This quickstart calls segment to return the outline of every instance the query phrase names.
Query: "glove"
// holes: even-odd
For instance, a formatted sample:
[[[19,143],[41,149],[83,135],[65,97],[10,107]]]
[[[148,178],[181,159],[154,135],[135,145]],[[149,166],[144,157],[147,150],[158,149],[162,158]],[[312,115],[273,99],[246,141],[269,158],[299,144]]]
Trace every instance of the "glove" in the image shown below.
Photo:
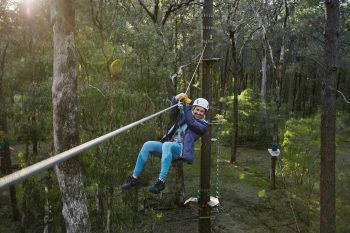
[[[179,101],[178,104],[177,104],[179,109],[182,110],[184,109],[184,107],[183,103]]]
[[[184,93],[179,93],[181,94],[176,95],[175,98],[177,101],[184,101],[182,100],[188,96]]]
[[[186,97],[181,100],[182,101],[186,104],[190,104],[192,101],[190,98]]]

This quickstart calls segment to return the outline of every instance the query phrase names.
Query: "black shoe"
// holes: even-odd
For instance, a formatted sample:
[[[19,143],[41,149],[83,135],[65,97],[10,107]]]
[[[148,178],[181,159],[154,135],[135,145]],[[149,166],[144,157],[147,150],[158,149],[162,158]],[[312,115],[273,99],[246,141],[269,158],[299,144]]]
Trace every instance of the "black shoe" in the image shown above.
[[[130,176],[130,178],[129,176],[127,182],[122,185],[121,188],[125,190],[128,190],[135,186],[139,183],[139,180],[138,179],[133,177],[134,176]]]
[[[152,193],[157,194],[161,192],[165,187],[165,182],[160,180],[159,179],[156,183],[149,187],[149,191]]]

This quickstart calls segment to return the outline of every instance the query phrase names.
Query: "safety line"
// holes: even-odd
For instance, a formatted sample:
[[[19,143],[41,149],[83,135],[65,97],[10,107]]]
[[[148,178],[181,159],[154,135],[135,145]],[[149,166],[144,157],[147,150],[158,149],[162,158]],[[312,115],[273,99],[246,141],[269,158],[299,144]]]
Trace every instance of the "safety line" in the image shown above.
[[[285,191],[286,189],[286,193],[289,201],[290,208],[291,208],[294,219],[297,229],[297,230],[299,233],[301,232],[299,227],[296,215],[294,210],[293,205],[291,198],[287,189],[287,186],[286,181],[284,175],[282,179],[283,180]],[[281,170],[282,170],[282,167],[281,162],[282,161],[278,160],[278,163]]]
[[[22,169],[4,177],[0,178],[0,191],[4,189],[10,185],[14,184],[28,177],[36,174],[41,171],[46,170],[56,165],[61,162],[65,161],[71,158],[76,155],[81,153],[105,141],[110,139],[115,136],[132,128],[159,115],[177,106],[176,104],[172,106],[151,115],[135,122],[118,129],[114,131],[104,135],[82,144],[78,146],[63,152],[44,160]]]
[[[205,42],[201,55],[197,63],[197,65],[194,72],[193,73],[192,77],[185,92],[187,95],[187,91],[188,92],[190,87],[195,75],[201,61],[203,57],[207,44],[207,42]]]

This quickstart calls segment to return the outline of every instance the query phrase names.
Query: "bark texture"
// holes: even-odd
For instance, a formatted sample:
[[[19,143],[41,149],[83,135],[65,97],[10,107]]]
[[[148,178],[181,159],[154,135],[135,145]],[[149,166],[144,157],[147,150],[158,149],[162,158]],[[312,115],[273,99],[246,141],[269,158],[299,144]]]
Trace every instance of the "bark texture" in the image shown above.
[[[326,8],[325,43],[326,73],[323,79],[322,85],[321,106],[321,166],[320,189],[321,193],[320,198],[320,203],[321,207],[320,212],[320,233],[327,233],[336,232],[336,212],[335,185],[336,181],[335,166],[335,151],[336,153],[335,136],[336,108],[336,85],[339,57],[339,0],[325,0]]]
[[[53,24],[54,60],[54,77],[52,89],[54,140],[54,155],[67,150],[79,144],[78,116],[77,105],[77,82],[76,61],[74,31],[75,23],[75,17],[74,2],[69,0],[55,0],[52,9],[55,9],[53,13],[54,25]],[[87,198],[84,190],[83,179],[79,159],[75,158],[56,166],[55,171],[58,179],[63,201],[63,214],[66,224],[66,232],[73,233],[83,232],[86,233],[91,231],[87,206]]]
[[[239,76],[239,70],[237,53],[236,46],[236,41],[235,32],[234,30],[230,30],[229,36],[230,35],[232,53],[233,67],[233,72],[234,76],[233,87],[234,100],[233,105],[233,122],[232,126],[231,145],[231,152],[230,163],[235,163],[236,161],[237,156],[238,132],[238,111],[239,107],[238,96],[239,88],[238,90]]]
[[[210,197],[210,184],[211,150],[211,127],[209,126],[209,131],[202,136],[201,155],[200,182],[199,214],[199,224],[198,231],[201,233],[207,233],[211,232],[211,222],[210,218],[211,214],[211,208],[208,204]],[[211,103],[212,91],[212,83],[211,79],[212,75],[212,68],[213,38],[212,30],[213,20],[213,0],[204,0],[203,11],[203,39],[205,50],[203,55],[202,70],[202,97],[206,99]],[[211,122],[211,115],[210,110],[206,116],[208,121]]]

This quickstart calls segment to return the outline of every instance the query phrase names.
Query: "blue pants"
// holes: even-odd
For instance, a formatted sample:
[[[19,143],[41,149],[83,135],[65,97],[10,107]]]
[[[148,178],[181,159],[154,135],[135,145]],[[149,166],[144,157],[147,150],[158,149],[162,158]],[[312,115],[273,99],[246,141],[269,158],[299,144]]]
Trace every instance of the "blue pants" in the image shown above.
[[[136,164],[134,169],[133,176],[139,177],[141,173],[149,158],[150,154],[154,155],[157,157],[161,158],[161,170],[159,175],[159,179],[163,181],[166,179],[173,159],[179,158],[181,154],[181,145],[176,142],[166,142],[162,143],[157,141],[146,141],[143,146],[139,153]]]

